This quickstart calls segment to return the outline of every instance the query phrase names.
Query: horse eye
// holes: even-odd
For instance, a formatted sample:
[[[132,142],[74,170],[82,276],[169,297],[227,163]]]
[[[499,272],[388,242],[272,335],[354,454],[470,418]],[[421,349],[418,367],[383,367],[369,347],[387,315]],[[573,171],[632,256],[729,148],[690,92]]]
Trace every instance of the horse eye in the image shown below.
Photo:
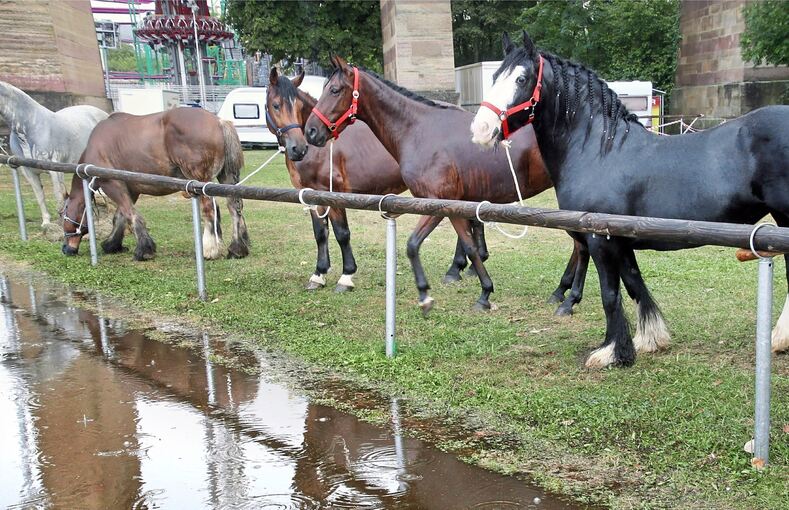
[[[337,87],[332,86],[330,89],[330,92],[334,95],[338,95],[340,91],[339,90]]]
[[[516,83],[521,86],[523,86],[526,82],[526,78],[523,76],[518,76],[516,80]]]
[[[271,106],[273,106],[273,109],[278,111],[280,109],[280,105],[277,103],[275,103]]]

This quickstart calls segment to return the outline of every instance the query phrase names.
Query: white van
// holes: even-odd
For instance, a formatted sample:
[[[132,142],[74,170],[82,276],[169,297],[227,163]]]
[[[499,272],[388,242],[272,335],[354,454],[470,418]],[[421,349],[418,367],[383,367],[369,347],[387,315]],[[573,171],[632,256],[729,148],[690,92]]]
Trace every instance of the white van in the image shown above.
[[[234,125],[238,133],[241,142],[245,145],[260,145],[268,147],[277,147],[277,141],[276,136],[270,132],[266,124],[265,106],[267,87],[240,87],[232,90],[226,97],[218,113],[219,117],[224,120],[230,120]],[[317,99],[322,91],[325,78],[318,76],[305,76],[300,88]]]

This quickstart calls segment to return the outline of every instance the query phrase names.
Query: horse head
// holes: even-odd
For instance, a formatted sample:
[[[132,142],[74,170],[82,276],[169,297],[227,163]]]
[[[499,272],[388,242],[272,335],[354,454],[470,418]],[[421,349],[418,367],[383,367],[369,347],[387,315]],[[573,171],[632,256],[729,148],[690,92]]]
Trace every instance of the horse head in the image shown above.
[[[357,102],[359,97],[358,82],[358,70],[339,56],[333,55],[330,60],[335,70],[324,87],[324,91],[305,125],[306,138],[309,143],[320,147],[324,146],[330,137],[337,138],[342,131],[355,119]]]
[[[493,85],[485,95],[483,103],[474,118],[471,125],[472,141],[479,144],[490,146],[507,137],[510,133],[531,122],[534,117],[535,107],[540,98],[542,65],[542,58],[528,34],[523,31],[523,47],[516,47],[510,40],[509,35],[505,32],[502,37],[504,58],[500,66],[493,76]]]
[[[82,237],[88,233],[88,229],[85,210],[85,199],[80,178],[75,175],[72,180],[72,188],[68,196],[65,201],[61,215],[63,220],[64,238],[62,249],[63,254],[70,256],[78,254],[79,247]]]
[[[270,81],[266,96],[266,121],[268,128],[277,138],[279,144],[285,147],[289,158],[294,161],[302,160],[307,153],[308,147],[302,128],[306,119],[302,115],[302,105],[298,93],[298,88],[304,77],[304,71],[292,80],[278,74],[277,67],[272,67],[270,74]]]

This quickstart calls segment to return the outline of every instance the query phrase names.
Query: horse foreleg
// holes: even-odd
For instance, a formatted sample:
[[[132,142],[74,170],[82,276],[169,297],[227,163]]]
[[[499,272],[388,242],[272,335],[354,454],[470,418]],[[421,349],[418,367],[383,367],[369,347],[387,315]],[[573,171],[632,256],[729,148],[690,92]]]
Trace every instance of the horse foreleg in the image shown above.
[[[572,315],[574,306],[581,302],[588,268],[589,258],[589,253],[587,247],[579,241],[575,241],[573,253],[568,263],[565,276],[568,271],[572,279],[572,287],[569,295],[557,309],[554,315],[561,316]],[[565,281],[563,276],[562,282]]]
[[[235,197],[227,197],[227,206],[231,216],[233,233],[231,242],[228,248],[228,258],[243,258],[248,256],[250,243],[246,223],[242,213],[243,207],[243,202],[241,198]]]
[[[42,218],[42,227],[45,227],[51,223],[51,218],[47,208],[41,180],[40,173],[36,172],[31,169],[24,167],[20,167],[24,176],[30,185],[40,209]]]
[[[442,217],[426,216],[422,216],[419,221],[415,229],[409,238],[407,245],[407,255],[411,263],[412,269],[419,294],[419,305],[422,309],[423,315],[427,316],[434,306],[434,299],[428,295],[428,291],[430,287],[420,260],[419,251],[424,240],[438,225],[442,221]]]
[[[216,205],[215,199],[203,195],[200,199],[204,221],[203,236],[203,252],[205,260],[214,260],[224,257],[224,245],[222,239],[222,235],[219,209]]]
[[[123,246],[123,241],[127,224],[127,217],[119,206],[115,212],[113,219],[113,228],[108,238],[103,241],[101,245],[102,249],[105,254],[118,253],[126,250]]]
[[[635,360],[635,351],[628,323],[622,307],[620,285],[620,277],[622,262],[622,250],[621,243],[616,238],[608,239],[586,235],[588,249],[597,269],[600,282],[601,297],[606,317],[606,334],[603,343],[588,356],[586,363],[587,368],[604,368],[611,365],[624,366],[632,365]]]
[[[636,302],[637,318],[636,335],[632,338],[636,352],[653,352],[666,349],[670,343],[670,335],[660,310],[650,293],[643,280],[633,250],[629,249],[623,256],[622,263],[621,277],[629,296]]]
[[[482,261],[484,263],[489,257],[489,256],[484,229],[484,223],[474,220],[469,220],[472,235],[474,239]],[[466,272],[466,275],[470,277],[474,277],[478,276],[474,267],[473,263]]]
[[[312,224],[314,237],[317,245],[317,259],[315,271],[311,276],[306,286],[306,290],[315,290],[324,287],[326,282],[325,277],[330,268],[330,261],[328,245],[328,227],[326,218],[319,218],[317,212],[311,209],[310,213]]]
[[[467,256],[471,261],[479,278],[482,289],[481,295],[474,306],[475,310],[483,311],[491,309],[491,304],[489,300],[489,296],[493,291],[493,284],[483,263],[477,244],[471,231],[471,226],[469,220],[462,218],[449,218],[462,243]]]
[[[345,209],[337,208],[332,208],[329,214],[329,218],[331,222],[335,238],[339,245],[341,250],[343,265],[343,272],[335,288],[335,292],[345,292],[354,288],[354,283],[352,279],[357,270],[357,266],[350,243],[351,233],[348,225],[347,216]]]

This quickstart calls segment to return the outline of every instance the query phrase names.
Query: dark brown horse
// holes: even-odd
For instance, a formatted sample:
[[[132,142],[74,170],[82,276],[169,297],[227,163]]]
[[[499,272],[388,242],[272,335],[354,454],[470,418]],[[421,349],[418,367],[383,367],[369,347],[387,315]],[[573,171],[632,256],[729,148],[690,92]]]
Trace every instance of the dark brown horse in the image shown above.
[[[231,124],[200,108],[177,108],[160,113],[138,116],[116,112],[95,127],[79,163],[207,182],[217,178],[220,183],[237,184],[244,163],[242,149],[236,131]],[[131,226],[137,241],[134,260],[146,260],[154,257],[156,246],[145,225],[145,221],[134,206],[141,194],[159,196],[174,193],[151,185],[98,178],[92,188],[100,189],[117,205],[111,235],[101,244],[105,254],[124,251],[122,244],[127,224]],[[85,199],[80,177],[75,176],[72,180],[71,190],[63,212],[65,241],[62,250],[65,255],[77,255],[82,236],[88,232],[85,224]],[[205,221],[203,239],[204,255],[206,259],[222,258],[224,251],[218,212],[211,198],[203,196],[201,202]],[[245,257],[249,251],[248,233],[242,213],[243,204],[240,198],[227,198],[228,206],[233,222],[233,239],[228,249],[228,257],[237,258]]]
[[[302,129],[317,101],[304,91],[297,89],[303,79],[303,73],[292,80],[278,74],[277,68],[272,68],[267,93],[267,123],[270,130],[286,149],[286,163],[292,184],[295,188],[329,189],[329,149],[313,147],[308,152]],[[332,190],[340,192],[379,194],[402,193],[406,188],[397,163],[363,122],[358,122],[348,128],[343,137],[335,142],[333,149],[334,168]],[[345,209],[331,207],[328,216],[343,257],[343,271],[335,290],[344,291],[353,287],[353,276],[357,269],[350,243],[350,232]],[[313,229],[318,249],[316,268],[306,287],[309,291],[325,286],[325,276],[330,266],[328,243],[328,225],[323,208],[311,211]],[[467,265],[467,259],[459,239],[452,265],[444,278],[445,283],[461,279],[461,272]],[[474,230],[484,243],[483,226],[475,221]],[[484,258],[488,255],[485,249]]]
[[[399,164],[404,182],[416,197],[499,202],[505,203],[517,200],[515,185],[504,153],[477,147],[470,143],[467,125],[473,118],[473,113],[432,102],[384,80],[369,72],[352,68],[341,57],[332,57],[335,71],[329,79],[324,91],[305,127],[308,143],[323,147],[330,137],[343,131],[349,124],[334,125],[319,118],[315,112],[319,112],[327,119],[339,119],[349,111],[365,122]],[[513,140],[512,157],[522,196],[530,197],[552,186],[546,171],[532,130],[523,130]],[[424,239],[443,221],[441,217],[423,216],[409,239],[407,252],[414,272],[421,307],[426,314],[433,307],[433,300],[428,294],[429,286],[419,256],[419,249]],[[481,280],[482,292],[474,307],[480,310],[490,309],[489,296],[493,290],[493,285],[481,259],[478,244],[471,232],[468,219],[449,218]],[[353,96],[358,97],[357,112],[351,108]],[[571,280],[575,269],[572,263],[567,265]],[[358,94],[354,93],[354,81],[358,80]]]

